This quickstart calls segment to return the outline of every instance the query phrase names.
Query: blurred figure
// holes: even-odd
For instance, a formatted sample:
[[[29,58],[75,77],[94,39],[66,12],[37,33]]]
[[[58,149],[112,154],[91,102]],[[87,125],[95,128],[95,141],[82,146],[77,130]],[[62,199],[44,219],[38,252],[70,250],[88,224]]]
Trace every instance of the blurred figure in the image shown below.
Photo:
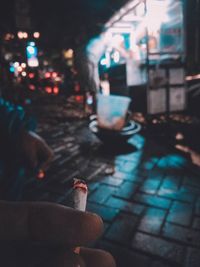
[[[32,169],[34,171],[47,168],[48,165],[53,155],[52,150],[48,146],[44,140],[34,132],[35,125],[31,119],[27,117],[22,107],[15,105],[5,101],[4,99],[0,98],[0,198],[6,200],[21,200],[22,196],[23,187],[25,182],[24,172],[25,168],[24,167]]]

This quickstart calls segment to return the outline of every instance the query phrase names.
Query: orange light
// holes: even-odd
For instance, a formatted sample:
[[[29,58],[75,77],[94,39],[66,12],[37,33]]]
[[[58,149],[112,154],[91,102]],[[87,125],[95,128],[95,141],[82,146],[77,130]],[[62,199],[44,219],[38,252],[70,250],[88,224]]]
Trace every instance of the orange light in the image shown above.
[[[59,89],[56,85],[53,89],[53,93],[56,94],[60,93],[59,92]]]
[[[69,50],[65,50],[63,54],[65,55],[63,56],[67,59],[69,59],[73,58],[73,53],[74,53],[72,49],[67,49]]]
[[[43,170],[39,170],[38,174],[37,175],[38,180],[39,179],[43,179],[45,176],[45,172]]]
[[[48,86],[49,87],[45,87],[45,91],[49,94],[53,93],[52,92],[52,88]]]

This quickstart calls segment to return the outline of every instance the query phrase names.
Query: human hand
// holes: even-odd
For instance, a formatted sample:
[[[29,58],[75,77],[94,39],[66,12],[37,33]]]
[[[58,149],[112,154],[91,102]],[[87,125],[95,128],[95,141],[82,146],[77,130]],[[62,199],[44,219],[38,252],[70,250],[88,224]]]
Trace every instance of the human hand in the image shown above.
[[[48,167],[53,157],[53,152],[43,138],[42,138],[37,134],[31,131],[23,131],[21,135],[21,149],[22,155],[25,161],[29,167],[33,169],[37,168],[42,170],[46,170]]]
[[[57,204],[45,202],[14,202],[0,201],[0,257],[2,266],[6,267],[15,266],[25,267],[29,266],[34,267],[39,267],[43,266],[56,267],[115,267],[114,261],[111,255],[105,251],[92,249],[85,249],[81,247],[96,240],[101,235],[103,226],[101,218],[97,215],[92,213],[80,211]],[[73,253],[73,248],[77,246],[81,246],[80,255]]]

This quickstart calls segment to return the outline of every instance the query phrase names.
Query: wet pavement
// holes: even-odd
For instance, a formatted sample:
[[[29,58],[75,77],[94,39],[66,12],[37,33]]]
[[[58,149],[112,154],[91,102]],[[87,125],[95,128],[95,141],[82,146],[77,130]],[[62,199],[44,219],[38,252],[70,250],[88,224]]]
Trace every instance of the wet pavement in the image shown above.
[[[87,210],[97,213],[103,217],[105,229],[102,236],[93,246],[110,251],[116,259],[118,267],[200,267],[200,168],[192,163],[189,153],[179,150],[155,136],[145,128],[139,133],[131,137],[126,145],[115,144],[105,147],[89,129],[87,116],[83,115],[81,109],[71,112],[73,105],[66,107],[65,117],[60,114],[40,112],[41,118],[38,127],[38,133],[45,138],[54,151],[55,156],[51,166],[47,172],[44,179],[36,179],[32,176],[27,182],[24,199],[56,202],[68,206],[69,192],[69,181],[74,177],[84,178],[88,181],[89,191]]]

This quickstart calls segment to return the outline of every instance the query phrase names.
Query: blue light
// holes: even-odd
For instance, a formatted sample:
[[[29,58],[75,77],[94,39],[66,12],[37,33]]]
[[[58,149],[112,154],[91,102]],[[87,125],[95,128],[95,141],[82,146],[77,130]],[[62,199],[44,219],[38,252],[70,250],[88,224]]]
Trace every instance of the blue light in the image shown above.
[[[35,51],[33,47],[32,46],[28,46],[27,48],[27,52],[30,54],[34,54],[34,50]]]
[[[33,42],[29,42],[28,45],[34,47],[35,46],[35,42],[31,41]]]
[[[93,104],[93,100],[92,96],[89,96],[87,99],[87,104],[89,105]]]
[[[37,57],[37,48],[29,45],[29,46],[26,47],[27,58]]]
[[[10,66],[10,72],[14,73],[15,72],[15,68],[12,66]]]

